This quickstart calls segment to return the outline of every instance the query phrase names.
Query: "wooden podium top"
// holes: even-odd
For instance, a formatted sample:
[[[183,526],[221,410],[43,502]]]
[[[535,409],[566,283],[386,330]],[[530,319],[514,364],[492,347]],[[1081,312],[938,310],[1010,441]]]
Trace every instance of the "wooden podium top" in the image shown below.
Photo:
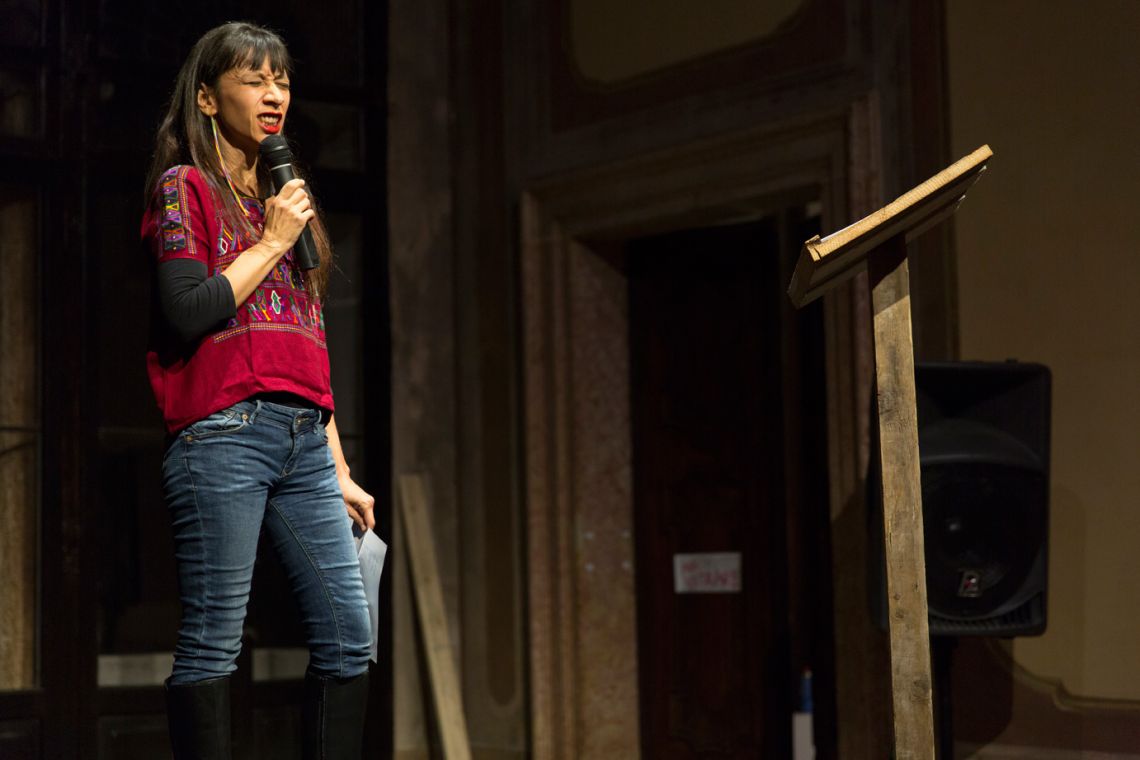
[[[851,225],[823,238],[816,236],[804,243],[789,286],[789,296],[797,308],[814,300],[832,287],[855,275],[864,263],[868,253],[896,235],[903,234],[908,242],[954,213],[969,188],[979,177],[992,153],[988,145],[984,145],[877,211]]]

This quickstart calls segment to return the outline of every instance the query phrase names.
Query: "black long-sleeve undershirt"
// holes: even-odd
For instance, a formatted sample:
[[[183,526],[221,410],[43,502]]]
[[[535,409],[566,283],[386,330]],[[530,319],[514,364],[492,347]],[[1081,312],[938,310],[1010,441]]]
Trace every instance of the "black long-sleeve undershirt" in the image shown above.
[[[220,275],[208,277],[205,263],[190,259],[172,259],[158,264],[157,281],[160,310],[169,328],[178,339],[186,343],[192,343],[217,328],[219,324],[235,316],[236,310],[232,287],[227,278]]]

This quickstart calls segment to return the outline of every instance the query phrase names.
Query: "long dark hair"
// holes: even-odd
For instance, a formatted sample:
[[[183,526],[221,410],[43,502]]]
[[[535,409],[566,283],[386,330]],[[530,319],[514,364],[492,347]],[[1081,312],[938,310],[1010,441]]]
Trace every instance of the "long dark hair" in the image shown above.
[[[235,68],[258,68],[267,58],[273,71],[279,74],[292,72],[292,60],[282,38],[270,30],[248,22],[229,22],[207,32],[195,44],[179,72],[168,107],[157,132],[154,152],[146,180],[145,197],[148,204],[157,202],[156,190],[161,175],[172,166],[186,163],[195,166],[210,186],[226,222],[255,239],[259,236],[247,219],[229,189],[215,146],[209,118],[198,109],[197,96],[201,84],[216,90],[221,75]],[[319,253],[320,267],[305,274],[306,287],[312,295],[320,296],[324,293],[332,258],[331,246],[319,210],[309,226]],[[258,187],[269,188],[269,179],[264,167],[258,165]]]

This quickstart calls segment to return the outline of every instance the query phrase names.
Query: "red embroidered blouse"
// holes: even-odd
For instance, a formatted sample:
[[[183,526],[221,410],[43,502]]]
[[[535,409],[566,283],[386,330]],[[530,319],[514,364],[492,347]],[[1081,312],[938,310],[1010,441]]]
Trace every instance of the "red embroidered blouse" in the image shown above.
[[[147,357],[149,379],[168,431],[173,433],[216,411],[262,392],[290,392],[330,412],[333,408],[322,306],[319,299],[310,299],[289,250],[229,321],[191,345],[179,344],[167,330],[154,330]],[[158,263],[181,258],[202,261],[210,276],[219,274],[244,250],[258,241],[227,225],[212,189],[193,166],[176,166],[163,173],[154,202],[143,216],[141,234],[145,247]],[[265,218],[262,204],[254,198],[242,198],[254,228],[260,233]]]

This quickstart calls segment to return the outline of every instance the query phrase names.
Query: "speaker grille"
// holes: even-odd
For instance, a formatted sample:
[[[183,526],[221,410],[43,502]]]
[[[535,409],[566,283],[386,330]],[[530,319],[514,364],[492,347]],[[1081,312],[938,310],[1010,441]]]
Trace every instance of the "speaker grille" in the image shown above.
[[[926,569],[931,634],[1000,636],[1035,635],[1045,631],[1047,602],[1050,377],[1048,369],[1040,364],[961,362],[917,363],[916,376]],[[870,504],[868,519],[872,580],[870,587],[872,615],[885,629],[887,612],[882,534],[881,489],[877,468],[872,468],[867,481]]]
[[[931,635],[955,635],[1008,636],[1038,635],[1044,632],[1046,619],[1044,592],[1035,595],[1024,604],[1000,616],[975,620],[966,620],[943,617],[931,611],[929,618]]]
[[[1025,583],[1042,560],[1045,536],[1044,494],[1046,486],[1042,473],[981,461],[928,465],[923,468],[923,508],[929,606],[931,613],[959,619],[999,617],[1024,604],[1034,589]]]

